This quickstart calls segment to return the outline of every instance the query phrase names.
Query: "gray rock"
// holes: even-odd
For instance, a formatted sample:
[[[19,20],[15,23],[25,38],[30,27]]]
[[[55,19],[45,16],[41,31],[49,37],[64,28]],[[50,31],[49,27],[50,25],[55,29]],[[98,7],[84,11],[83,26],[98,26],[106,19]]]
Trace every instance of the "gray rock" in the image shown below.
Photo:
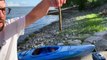
[[[106,33],[103,37],[103,38],[107,40],[107,35]]]
[[[72,40],[74,41],[70,40],[69,39],[68,44],[73,45],[81,45],[82,41],[81,43],[81,40]]]
[[[107,40],[107,31],[103,31],[105,32],[99,32],[94,34],[95,36],[99,36]]]
[[[28,35],[21,35],[18,40],[18,43],[23,42],[26,37],[28,37]]]
[[[94,44],[96,41],[103,40],[103,38],[99,36],[92,36],[88,38],[83,41],[86,42]]]
[[[97,36],[101,36],[105,34],[107,34],[107,31],[103,31],[105,32],[98,32],[93,35]]]
[[[59,43],[56,45],[64,45],[64,43]]]
[[[87,42],[83,42],[82,45],[90,45],[92,43]]]
[[[100,40],[95,43],[96,49],[98,51],[102,51],[107,50],[107,40]]]

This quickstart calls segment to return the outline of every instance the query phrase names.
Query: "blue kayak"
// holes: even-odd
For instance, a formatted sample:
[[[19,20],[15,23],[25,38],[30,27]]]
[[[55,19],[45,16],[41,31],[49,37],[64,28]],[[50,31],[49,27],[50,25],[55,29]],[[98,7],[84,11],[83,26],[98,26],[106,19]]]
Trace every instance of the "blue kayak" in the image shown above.
[[[26,51],[20,52],[18,54],[18,59],[21,60],[59,60],[69,58],[79,57],[84,56],[90,53],[94,50],[95,46],[93,45],[81,45],[79,46],[47,46],[38,48],[34,48]]]

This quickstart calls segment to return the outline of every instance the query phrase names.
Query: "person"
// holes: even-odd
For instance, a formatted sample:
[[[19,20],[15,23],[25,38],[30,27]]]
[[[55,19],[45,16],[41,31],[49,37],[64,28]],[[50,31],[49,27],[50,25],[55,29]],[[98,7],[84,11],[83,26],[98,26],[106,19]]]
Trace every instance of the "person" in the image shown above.
[[[0,0],[0,48],[1,46],[0,53],[0,60],[15,60],[19,59],[17,57],[17,41],[19,36],[23,34],[23,32],[24,28],[28,26],[39,19],[40,18],[41,18],[47,14],[49,10],[49,7],[52,6],[58,8],[56,7],[60,7],[67,2],[65,1],[67,0],[43,0],[35,7],[30,11],[32,12],[30,12],[26,15],[22,17],[18,18],[14,18],[7,20],[6,19],[5,3],[5,0]]]

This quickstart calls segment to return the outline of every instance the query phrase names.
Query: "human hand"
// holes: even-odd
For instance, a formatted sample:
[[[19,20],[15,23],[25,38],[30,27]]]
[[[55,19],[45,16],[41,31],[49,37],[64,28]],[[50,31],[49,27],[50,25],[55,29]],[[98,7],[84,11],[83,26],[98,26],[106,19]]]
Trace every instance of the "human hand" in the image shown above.
[[[60,7],[67,2],[65,1],[67,0],[50,0],[50,6],[53,7]]]

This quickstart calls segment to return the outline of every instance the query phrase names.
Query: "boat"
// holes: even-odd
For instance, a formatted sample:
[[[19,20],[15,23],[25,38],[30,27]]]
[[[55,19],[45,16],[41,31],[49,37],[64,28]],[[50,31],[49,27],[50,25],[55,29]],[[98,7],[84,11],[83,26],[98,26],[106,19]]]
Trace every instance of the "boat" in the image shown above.
[[[21,52],[18,52],[18,59],[21,60],[60,60],[69,58],[80,57],[84,56],[92,52],[95,48],[95,46],[93,45],[80,45],[78,46],[47,46],[36,48],[32,48],[32,49]]]

